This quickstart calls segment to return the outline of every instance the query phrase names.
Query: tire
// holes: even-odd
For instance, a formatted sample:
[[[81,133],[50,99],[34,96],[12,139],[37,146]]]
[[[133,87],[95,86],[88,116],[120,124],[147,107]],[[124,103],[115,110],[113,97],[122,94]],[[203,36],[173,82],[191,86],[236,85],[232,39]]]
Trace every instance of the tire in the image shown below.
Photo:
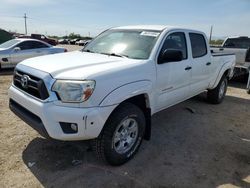
[[[225,96],[227,90],[228,82],[227,77],[225,76],[223,76],[220,81],[216,88],[212,89],[213,90],[208,90],[207,94],[207,98],[210,103],[215,104],[220,104],[223,100]]]
[[[247,93],[250,94],[250,89],[249,90],[248,88]]]
[[[122,165],[128,161],[135,155],[139,148],[141,144],[144,135],[146,123],[145,121],[145,117],[142,111],[135,105],[131,103],[123,103],[113,112],[107,121],[101,133],[98,138],[94,140],[93,148],[97,154],[98,158],[99,158],[114,166]]]

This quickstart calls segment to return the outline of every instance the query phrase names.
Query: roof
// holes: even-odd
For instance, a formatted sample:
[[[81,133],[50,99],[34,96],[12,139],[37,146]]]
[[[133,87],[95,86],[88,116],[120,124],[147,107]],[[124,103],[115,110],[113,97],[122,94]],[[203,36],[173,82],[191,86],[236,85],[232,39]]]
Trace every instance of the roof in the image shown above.
[[[37,39],[25,38],[15,38],[15,40],[24,41],[39,41]]]
[[[36,41],[44,43],[48,45],[48,46],[52,46],[50,44],[44,41],[36,39],[28,38],[15,38],[15,40],[22,41]]]
[[[190,32],[197,32],[201,33],[205,35],[204,32],[197,30],[190,29],[183,27],[176,26],[162,25],[134,25],[130,26],[125,26],[113,28],[110,29],[126,29],[130,30],[128,29],[135,30],[151,30],[158,31],[160,32],[164,30],[177,29],[186,30]]]
[[[230,36],[232,37],[228,37],[228,39],[234,39],[243,38],[248,39],[250,37],[246,36]]]
[[[173,26],[161,25],[133,25],[129,26],[125,26],[113,28],[111,29],[140,29],[145,30],[143,29],[148,30],[152,30],[161,31],[167,28],[173,28]]]

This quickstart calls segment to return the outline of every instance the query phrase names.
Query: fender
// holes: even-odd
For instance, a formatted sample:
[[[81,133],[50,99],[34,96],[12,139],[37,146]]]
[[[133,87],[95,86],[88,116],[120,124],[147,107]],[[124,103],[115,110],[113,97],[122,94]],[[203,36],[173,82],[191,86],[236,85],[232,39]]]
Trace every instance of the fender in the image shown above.
[[[103,98],[99,105],[102,106],[107,106],[119,104],[127,99],[141,94],[150,93],[152,89],[152,82],[149,80],[139,80],[141,81],[137,81],[125,84],[120,86],[113,90],[107,95]]]
[[[218,84],[224,74],[227,70],[230,70],[228,77],[229,75],[230,79],[233,75],[233,69],[231,65],[231,61],[226,61],[228,62],[224,63],[219,72],[220,73],[218,73],[216,78],[210,82],[209,89],[214,89]]]

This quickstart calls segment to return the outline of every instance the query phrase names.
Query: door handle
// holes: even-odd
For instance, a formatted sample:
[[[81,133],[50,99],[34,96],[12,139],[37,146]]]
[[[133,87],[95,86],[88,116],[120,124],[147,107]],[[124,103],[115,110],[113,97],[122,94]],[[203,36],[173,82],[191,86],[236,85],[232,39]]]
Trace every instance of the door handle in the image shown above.
[[[211,62],[207,62],[206,64],[207,66],[211,65]]]
[[[186,70],[191,70],[193,68],[189,66],[184,69]]]
[[[8,58],[2,58],[3,63],[4,62],[8,62]]]

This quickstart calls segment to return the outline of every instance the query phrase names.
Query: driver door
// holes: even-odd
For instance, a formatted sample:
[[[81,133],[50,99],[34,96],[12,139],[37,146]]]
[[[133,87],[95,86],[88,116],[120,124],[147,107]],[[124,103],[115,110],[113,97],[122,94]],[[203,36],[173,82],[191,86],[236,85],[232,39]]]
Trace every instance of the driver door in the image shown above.
[[[157,111],[173,105],[184,100],[188,97],[188,94],[190,91],[191,67],[190,62],[188,55],[186,35],[184,32],[175,32],[169,34],[165,39],[164,43],[160,51],[159,57],[166,50],[181,50],[184,58],[180,61],[174,62],[164,62],[161,64],[157,64],[157,92],[158,96],[157,105]]]

